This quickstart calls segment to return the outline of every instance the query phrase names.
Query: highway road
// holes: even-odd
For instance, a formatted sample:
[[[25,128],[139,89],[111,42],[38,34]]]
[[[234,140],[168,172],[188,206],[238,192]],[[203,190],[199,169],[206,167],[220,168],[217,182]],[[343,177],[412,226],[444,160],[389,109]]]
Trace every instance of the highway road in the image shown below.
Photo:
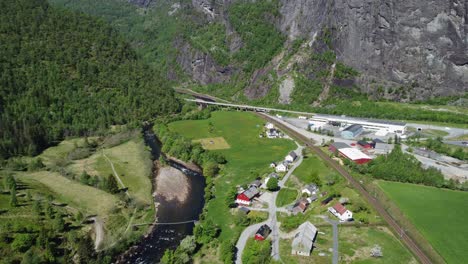
[[[268,115],[263,113],[256,113],[262,118],[274,124],[288,134],[303,143],[317,154],[321,158],[346,179],[353,186],[355,190],[359,192],[376,210],[393,230],[396,234],[400,234],[399,237],[402,241],[418,259],[421,263],[426,264],[432,263],[431,259],[421,249],[415,241],[404,232],[402,232],[403,228],[396,222],[380,203],[380,202],[370,195],[359,182],[352,177],[349,173],[334,160],[332,159],[318,147],[316,147],[311,139],[303,135],[299,129],[285,125],[284,123],[280,122]]]

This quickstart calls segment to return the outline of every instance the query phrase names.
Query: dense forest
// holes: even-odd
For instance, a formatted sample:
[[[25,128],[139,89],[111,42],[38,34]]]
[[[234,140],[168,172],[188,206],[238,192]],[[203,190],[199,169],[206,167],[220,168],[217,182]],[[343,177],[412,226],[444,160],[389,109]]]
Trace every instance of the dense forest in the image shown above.
[[[63,137],[74,135],[87,135],[101,131],[115,124],[134,124],[161,114],[177,111],[180,105],[163,79],[143,64],[129,45],[118,33],[105,23],[85,15],[53,8],[44,0],[5,0],[0,3],[0,160],[15,155],[34,155]]]

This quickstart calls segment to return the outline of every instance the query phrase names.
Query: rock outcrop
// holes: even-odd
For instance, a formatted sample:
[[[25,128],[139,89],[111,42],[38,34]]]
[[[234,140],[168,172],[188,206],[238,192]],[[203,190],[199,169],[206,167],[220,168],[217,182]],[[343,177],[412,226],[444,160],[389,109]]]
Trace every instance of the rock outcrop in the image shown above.
[[[292,1],[282,0],[281,14],[283,18],[278,23],[278,27],[291,38],[304,37],[311,39],[314,33],[325,28],[332,30],[332,44],[338,59],[360,71],[362,75],[357,80],[363,91],[371,94],[380,86],[388,89],[404,86],[410,90],[411,98],[398,98],[402,100],[409,99],[419,99],[442,95],[453,95],[468,91],[468,0],[397,1],[393,0],[339,0],[335,1],[319,0],[304,0]]]

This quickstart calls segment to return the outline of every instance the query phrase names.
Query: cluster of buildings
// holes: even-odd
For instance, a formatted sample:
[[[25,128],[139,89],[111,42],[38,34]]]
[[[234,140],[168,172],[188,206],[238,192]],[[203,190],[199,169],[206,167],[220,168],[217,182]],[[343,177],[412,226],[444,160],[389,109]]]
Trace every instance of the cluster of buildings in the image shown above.
[[[279,138],[283,137],[283,134],[277,129],[276,129],[272,123],[266,123],[265,128],[266,129],[265,132],[266,137],[271,139],[274,138]],[[260,135],[260,137],[263,137],[263,135]]]
[[[260,180],[256,180],[249,184],[249,185],[247,189],[237,194],[235,202],[239,205],[246,206],[250,206],[253,200],[260,195],[260,191],[259,189],[262,184]]]
[[[278,163],[274,162],[273,161],[270,165],[271,168],[275,168],[276,172],[287,172],[290,164],[294,162],[297,158],[298,157],[296,153],[293,151],[291,151],[285,158],[284,160]]]
[[[329,145],[329,151],[336,153],[340,156],[350,160],[357,164],[364,164],[371,161],[373,159],[370,155],[380,155],[387,154],[392,151],[394,146],[392,144],[388,144],[379,139],[375,139],[370,142],[365,141],[361,140],[351,146],[345,143],[341,142],[335,142]]]
[[[369,131],[374,132],[378,136],[385,136],[390,133],[396,134],[400,137],[404,138],[406,131],[406,123],[400,122],[391,121],[375,119],[356,118],[344,116],[339,116],[322,114],[318,114],[309,119],[309,126],[315,128],[320,128],[326,125],[331,125],[336,127],[340,127],[341,133],[341,137],[348,139],[353,139],[360,135],[364,131]]]
[[[318,232],[317,228],[311,223],[311,222],[307,221],[303,223],[296,229],[294,238],[292,242],[291,253],[293,255],[310,256],[313,246],[315,240]],[[268,225],[264,224],[259,228],[255,234],[254,239],[258,241],[262,241],[266,239],[272,231]]]

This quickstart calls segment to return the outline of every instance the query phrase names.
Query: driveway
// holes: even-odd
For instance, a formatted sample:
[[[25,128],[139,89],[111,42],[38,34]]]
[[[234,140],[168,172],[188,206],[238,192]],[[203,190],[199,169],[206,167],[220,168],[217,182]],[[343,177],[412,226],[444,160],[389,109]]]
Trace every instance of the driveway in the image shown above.
[[[332,220],[330,219],[326,216],[321,217],[327,222],[331,224],[332,225],[333,233],[333,254],[332,263],[334,264],[338,264],[339,259],[338,242],[338,226],[339,222],[334,220]]]

